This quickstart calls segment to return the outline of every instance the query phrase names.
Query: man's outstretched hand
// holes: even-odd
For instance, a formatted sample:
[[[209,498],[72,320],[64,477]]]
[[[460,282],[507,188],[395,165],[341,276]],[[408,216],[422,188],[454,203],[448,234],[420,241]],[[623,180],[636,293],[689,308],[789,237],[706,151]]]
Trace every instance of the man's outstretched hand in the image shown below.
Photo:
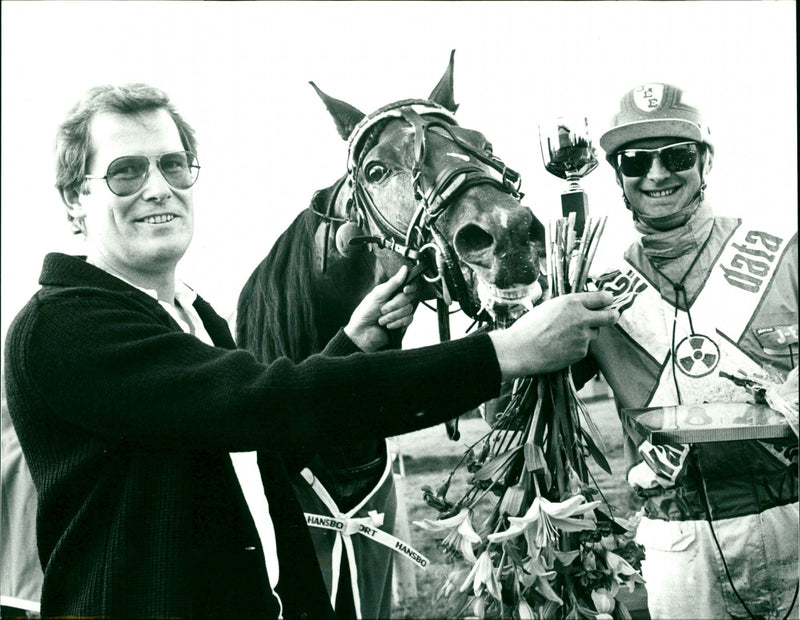
[[[510,328],[490,332],[504,379],[558,371],[578,361],[586,356],[590,341],[597,335],[599,328],[615,324],[619,318],[618,310],[607,309],[613,299],[610,293],[602,291],[563,295],[544,302],[521,317]]]

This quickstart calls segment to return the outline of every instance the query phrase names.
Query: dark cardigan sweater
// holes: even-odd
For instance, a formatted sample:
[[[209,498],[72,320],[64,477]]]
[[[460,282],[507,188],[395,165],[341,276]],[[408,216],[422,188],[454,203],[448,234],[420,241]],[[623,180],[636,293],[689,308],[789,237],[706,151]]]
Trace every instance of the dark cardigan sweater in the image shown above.
[[[282,358],[267,367],[235,347],[225,322],[198,296],[195,306],[217,348],[183,332],[156,300],[79,258],[52,253],[45,258],[39,290],[14,320],[6,339],[6,383],[10,412],[38,491],[37,539],[44,575],[41,610],[45,616],[76,615],[127,617],[276,617],[277,604],[269,588],[260,541],[227,452],[260,450],[259,462],[275,528],[280,562],[279,591],[287,618],[332,616],[332,612],[300,508],[292,492],[280,455],[311,454],[318,446],[396,435],[438,424],[491,398],[499,393],[500,371],[490,338],[484,334],[422,349],[333,357],[319,354],[298,365]],[[325,352],[341,355],[357,349],[341,331]]]

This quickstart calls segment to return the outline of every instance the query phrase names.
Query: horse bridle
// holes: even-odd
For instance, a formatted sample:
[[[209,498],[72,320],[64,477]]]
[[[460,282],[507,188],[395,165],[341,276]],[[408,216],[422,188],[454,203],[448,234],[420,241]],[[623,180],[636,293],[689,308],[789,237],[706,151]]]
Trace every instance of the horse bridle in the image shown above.
[[[440,298],[446,308],[455,299],[467,315],[479,320],[480,306],[471,300],[455,250],[436,226],[438,218],[454,201],[457,196],[471,187],[482,184],[490,184],[518,199],[522,199],[520,175],[488,151],[480,150],[459,137],[452,129],[459,126],[452,113],[434,102],[423,100],[404,100],[384,107],[366,117],[353,129],[349,140],[347,181],[351,188],[354,204],[348,205],[348,221],[357,218],[358,225],[369,221],[369,229],[377,234],[357,236],[350,240],[350,244],[373,244],[395,252],[424,266],[423,275],[428,282],[438,283]],[[361,164],[368,150],[364,147],[365,139],[375,125],[383,120],[400,117],[411,125],[414,136],[413,192],[418,206],[405,231],[392,224],[377,208],[364,182]],[[484,165],[480,166],[471,161],[462,165],[449,165],[444,167],[430,185],[424,182],[424,167],[426,152],[427,132],[434,130]],[[433,265],[424,255],[429,251],[434,252]],[[498,178],[488,173],[487,166],[500,174]],[[434,267],[435,275],[428,274]],[[442,315],[440,306],[440,332]]]

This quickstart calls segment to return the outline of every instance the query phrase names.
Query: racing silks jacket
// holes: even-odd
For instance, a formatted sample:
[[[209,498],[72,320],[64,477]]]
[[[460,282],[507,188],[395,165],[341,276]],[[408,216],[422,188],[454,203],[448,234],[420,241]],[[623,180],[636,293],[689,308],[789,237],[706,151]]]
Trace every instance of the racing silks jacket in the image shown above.
[[[618,409],[716,402],[753,402],[752,395],[720,374],[766,370],[783,376],[797,364],[798,283],[796,233],[770,230],[734,218],[714,218],[709,237],[683,283],[684,296],[663,275],[663,262],[658,270],[639,241],[628,249],[623,263],[597,279],[597,287],[611,291],[620,302],[621,317],[617,325],[602,330],[589,349],[613,391]],[[647,498],[645,516],[666,520],[696,520],[708,517],[704,494],[714,520],[750,514],[797,501],[797,444],[794,437],[786,440],[755,441],[725,441],[693,444],[673,487],[639,493]],[[626,430],[625,453],[629,469],[643,461],[639,450],[644,438],[628,425]]]

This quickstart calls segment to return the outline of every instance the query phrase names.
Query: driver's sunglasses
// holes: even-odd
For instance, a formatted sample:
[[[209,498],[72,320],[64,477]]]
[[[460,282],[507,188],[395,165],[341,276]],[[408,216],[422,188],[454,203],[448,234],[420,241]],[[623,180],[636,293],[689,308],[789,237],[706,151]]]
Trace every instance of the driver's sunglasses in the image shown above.
[[[696,164],[698,153],[698,146],[696,142],[683,142],[653,149],[626,149],[615,153],[617,167],[624,176],[631,177],[638,177],[645,176],[652,166],[653,158],[657,155],[662,165],[670,172],[682,172],[690,169]]]
[[[104,179],[111,192],[118,196],[123,197],[133,195],[143,187],[149,175],[150,169],[150,158],[143,156],[124,156],[114,160],[109,164],[105,176],[85,175],[86,179]],[[160,155],[156,159],[156,165],[167,182],[174,188],[184,190],[192,186],[198,178],[200,166],[196,155],[187,151],[179,151]]]

